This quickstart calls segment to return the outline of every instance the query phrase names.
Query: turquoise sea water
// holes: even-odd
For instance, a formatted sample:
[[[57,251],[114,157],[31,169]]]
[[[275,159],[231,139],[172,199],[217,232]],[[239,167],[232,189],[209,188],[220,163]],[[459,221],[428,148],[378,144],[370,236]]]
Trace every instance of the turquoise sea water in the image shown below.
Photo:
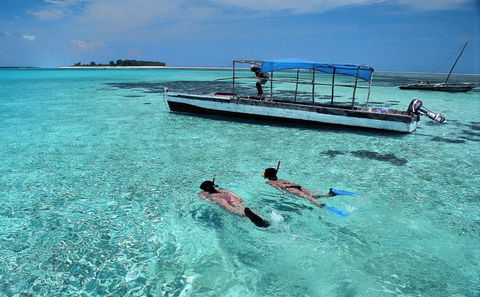
[[[0,71],[0,296],[457,296],[480,296],[480,118],[480,89],[457,94],[399,90],[397,86],[414,77],[394,74],[376,74],[371,100],[374,107],[405,109],[412,98],[422,99],[426,107],[447,117],[448,123],[442,126],[423,117],[416,132],[407,135],[333,128],[315,129],[311,127],[208,118],[167,112],[161,88],[166,86],[178,91],[230,91],[229,83],[211,80],[231,75],[227,70],[54,70],[48,69]],[[325,193],[330,187],[361,192],[360,196],[338,196],[322,200],[327,204],[350,213],[347,218],[340,218],[301,199],[283,194],[266,184],[260,175],[264,168],[276,166],[278,160],[282,161],[279,176],[299,183],[319,193]],[[219,185],[242,196],[249,207],[273,224],[267,229],[257,228],[245,218],[235,216],[197,197],[199,183],[214,176]]]

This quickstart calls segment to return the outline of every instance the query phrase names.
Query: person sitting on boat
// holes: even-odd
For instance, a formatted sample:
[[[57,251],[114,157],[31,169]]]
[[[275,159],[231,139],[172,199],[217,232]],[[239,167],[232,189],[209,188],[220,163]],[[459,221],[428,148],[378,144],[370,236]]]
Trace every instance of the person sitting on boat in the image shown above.
[[[268,184],[278,189],[283,192],[287,192],[296,196],[307,199],[316,205],[324,208],[325,204],[319,202],[314,198],[329,197],[336,196],[331,190],[328,194],[314,194],[309,190],[294,182],[277,178],[277,169],[273,168],[267,168],[262,175],[264,178],[268,179]]]
[[[269,77],[268,73],[262,73],[260,72],[261,68],[257,65],[252,65],[250,68],[251,71],[255,73],[255,75],[258,79],[258,81],[256,83],[257,92],[257,96],[261,99],[265,98],[264,94],[263,93],[262,85],[263,85],[268,81]]]
[[[266,228],[271,224],[254,213],[247,207],[243,205],[244,200],[235,193],[224,189],[216,189],[217,185],[215,185],[213,181],[205,181],[199,186],[203,191],[199,193],[199,197],[211,203],[218,204],[228,211],[234,214],[241,216],[245,216],[251,220],[256,226]]]

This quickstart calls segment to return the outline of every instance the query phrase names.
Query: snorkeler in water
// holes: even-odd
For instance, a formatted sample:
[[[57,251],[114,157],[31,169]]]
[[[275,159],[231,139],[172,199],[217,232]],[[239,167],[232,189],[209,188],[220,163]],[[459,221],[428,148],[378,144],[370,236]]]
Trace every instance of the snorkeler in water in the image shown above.
[[[233,192],[223,189],[218,189],[213,181],[205,181],[199,186],[202,191],[197,195],[201,198],[211,203],[218,204],[228,211],[237,215],[241,216],[245,216],[251,220],[256,226],[266,228],[271,224],[254,213],[247,207],[243,206],[244,199],[243,199]]]
[[[288,180],[278,179],[277,174],[277,169],[273,168],[267,168],[262,175],[264,178],[268,179],[267,183],[283,192],[287,192],[296,196],[307,199],[316,205],[323,208],[326,204],[321,203],[314,198],[331,197],[336,195],[331,191],[327,194],[315,194],[298,184]]]

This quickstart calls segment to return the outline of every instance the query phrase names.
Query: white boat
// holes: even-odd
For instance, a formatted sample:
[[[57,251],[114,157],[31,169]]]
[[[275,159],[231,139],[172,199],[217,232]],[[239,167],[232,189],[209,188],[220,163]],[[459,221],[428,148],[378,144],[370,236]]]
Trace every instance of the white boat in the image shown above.
[[[281,60],[266,60],[262,61],[240,60],[233,61],[233,74],[231,91],[204,95],[179,93],[165,88],[165,98],[170,111],[224,116],[225,117],[239,117],[251,119],[274,120],[281,122],[295,122],[312,123],[316,125],[340,125],[360,128],[375,129],[408,133],[416,129],[420,115],[425,115],[438,122],[445,122],[444,117],[430,111],[423,107],[421,100],[415,99],[405,111],[368,107],[372,78],[374,69],[368,65],[328,64],[295,59],[283,59]],[[257,65],[262,73],[269,73],[270,91],[268,96],[249,96],[237,94],[239,90],[239,81],[246,78],[237,75],[239,64]],[[337,88],[351,88],[353,92],[348,102],[334,102]],[[325,96],[320,97],[314,89],[328,86],[329,94],[327,102],[319,102],[319,100],[325,101]],[[361,88],[366,95],[366,103],[361,106],[356,102],[356,96]],[[315,76],[319,73],[326,73],[331,74],[331,82],[327,83],[319,81]],[[284,86],[291,84],[295,86],[294,91],[274,90],[274,83]],[[347,83],[343,80],[335,84],[335,80],[338,75],[350,77],[352,81]],[[299,86],[309,87],[308,102],[305,98],[305,92],[299,92]]]

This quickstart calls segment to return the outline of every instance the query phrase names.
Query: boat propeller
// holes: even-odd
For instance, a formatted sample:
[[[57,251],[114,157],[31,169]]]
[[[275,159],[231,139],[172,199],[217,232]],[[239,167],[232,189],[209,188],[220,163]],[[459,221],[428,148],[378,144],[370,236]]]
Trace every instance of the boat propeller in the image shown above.
[[[429,110],[423,106],[423,102],[421,100],[417,99],[413,99],[409,105],[407,110],[408,112],[420,115],[424,115],[437,122],[441,123],[445,123],[446,121],[445,117],[438,113],[435,113]]]

